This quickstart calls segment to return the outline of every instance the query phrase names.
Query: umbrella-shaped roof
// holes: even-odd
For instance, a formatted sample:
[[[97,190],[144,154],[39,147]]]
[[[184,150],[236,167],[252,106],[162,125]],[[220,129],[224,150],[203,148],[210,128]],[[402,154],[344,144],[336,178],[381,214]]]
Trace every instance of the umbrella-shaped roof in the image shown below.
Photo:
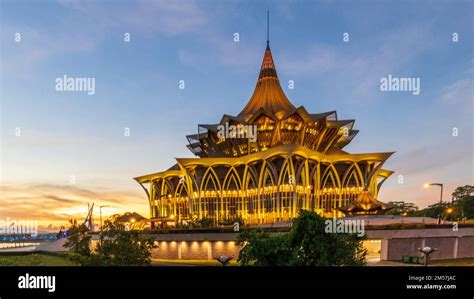
[[[380,214],[387,210],[393,207],[389,205],[379,201],[373,196],[371,192],[364,190],[359,195],[353,202],[347,205],[340,208],[341,211],[346,214]]]
[[[239,114],[238,116],[246,121],[252,117],[258,110],[263,108],[263,110],[273,115],[278,119],[280,119],[288,113],[293,111],[296,109],[286,96],[280,85],[275,66],[269,45],[267,45],[258,79],[252,96],[245,107]]]

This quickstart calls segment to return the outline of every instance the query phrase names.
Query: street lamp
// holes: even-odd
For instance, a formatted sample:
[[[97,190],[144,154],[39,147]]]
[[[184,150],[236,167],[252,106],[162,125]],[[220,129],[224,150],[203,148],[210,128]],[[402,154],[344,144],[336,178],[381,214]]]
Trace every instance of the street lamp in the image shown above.
[[[441,191],[440,194],[440,203],[442,203],[443,191],[443,184],[441,183],[428,183],[423,186],[426,188],[428,188],[430,186],[438,186],[442,189],[439,190]]]
[[[422,248],[418,248],[418,251],[422,253],[424,256],[424,266],[427,267],[428,263],[429,255],[438,250],[436,249],[438,248],[432,248],[428,246],[426,246]]]
[[[446,215],[445,219],[446,217],[446,219],[453,213],[454,209],[450,207],[451,208],[447,208],[445,211]]]

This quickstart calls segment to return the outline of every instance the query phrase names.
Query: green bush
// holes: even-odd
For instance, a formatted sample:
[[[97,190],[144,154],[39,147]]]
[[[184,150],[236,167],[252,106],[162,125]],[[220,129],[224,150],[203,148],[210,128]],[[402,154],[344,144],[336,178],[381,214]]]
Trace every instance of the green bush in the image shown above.
[[[242,232],[238,237],[238,243],[242,248],[239,254],[238,261],[241,265],[272,266],[360,266],[366,264],[365,259],[367,252],[362,245],[363,238],[358,238],[356,234],[330,233],[325,233],[325,220],[314,212],[306,211],[302,211],[299,216],[293,223],[289,233],[274,237],[269,236],[267,233],[249,232]]]

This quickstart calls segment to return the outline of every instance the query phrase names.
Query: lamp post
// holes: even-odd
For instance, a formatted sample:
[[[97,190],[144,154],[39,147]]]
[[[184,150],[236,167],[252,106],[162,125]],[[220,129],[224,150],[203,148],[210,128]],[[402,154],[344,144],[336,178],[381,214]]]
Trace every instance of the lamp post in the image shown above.
[[[423,186],[426,188],[428,188],[430,186],[439,186],[440,188],[440,203],[442,203],[443,191],[443,184],[441,183],[428,183]]]
[[[426,246],[422,248],[418,248],[418,251],[422,253],[424,256],[424,266],[427,267],[428,265],[428,263],[429,255],[438,250],[436,249],[438,248],[432,248],[428,246]]]

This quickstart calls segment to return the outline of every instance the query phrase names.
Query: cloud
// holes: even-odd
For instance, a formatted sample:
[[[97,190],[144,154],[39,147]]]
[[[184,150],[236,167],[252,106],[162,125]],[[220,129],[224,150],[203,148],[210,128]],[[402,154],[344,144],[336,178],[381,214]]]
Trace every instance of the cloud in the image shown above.
[[[407,150],[399,153],[388,160],[385,168],[396,170],[395,174],[384,184],[379,195],[379,199],[384,202],[391,201],[402,201],[415,203],[422,208],[435,203],[439,198],[439,191],[432,188],[426,189],[422,186],[428,182],[439,182],[444,184],[444,200],[450,200],[452,192],[459,186],[468,184],[472,184],[473,172],[473,168],[465,165],[473,165],[474,162],[469,138],[459,139],[449,142],[448,139],[440,139],[442,141],[426,143],[421,137],[418,145],[413,145]],[[403,178],[403,182],[401,185],[398,181],[400,174]],[[455,138],[451,136],[447,138]]]
[[[20,72],[30,74],[31,69],[35,64],[60,54],[69,53],[89,52],[95,50],[95,45],[94,41],[83,34],[78,34],[72,35],[66,32],[60,31],[53,31],[41,28],[34,28],[26,24],[4,24],[2,21],[3,30],[1,30],[2,38],[5,42],[3,47],[2,60],[2,73],[8,73],[10,77],[13,74],[18,74],[18,70],[29,70],[29,72]],[[21,34],[21,41],[16,43],[14,39],[16,33]]]
[[[138,8],[133,15],[133,12],[128,20],[132,23],[139,25],[143,23],[143,21],[155,30],[164,33],[173,35],[178,34],[197,31],[201,27],[208,21],[204,11],[198,6],[197,1],[173,1],[163,0],[145,1],[143,0],[139,2]]]
[[[198,43],[205,43],[202,47],[198,47],[191,49],[186,49],[182,48],[178,50],[178,56],[180,63],[191,67],[201,73],[207,74],[210,65],[231,66],[232,70],[243,71],[254,71],[259,70],[255,67],[261,62],[265,49],[262,44],[238,42],[233,42],[233,33],[225,35],[215,32],[201,35],[198,40]]]
[[[472,78],[464,78],[466,79],[461,79],[443,88],[440,98],[443,103],[451,105],[459,105],[467,109],[459,109],[461,110],[472,114],[472,105],[474,101],[474,87],[473,83]]]
[[[83,20],[87,19],[91,20],[94,26],[100,25],[102,29],[123,28],[129,28],[129,30],[156,32],[174,35],[197,31],[202,26],[206,24],[208,20],[204,10],[199,6],[197,1],[192,0],[184,1],[148,0],[141,0],[132,2],[124,3],[117,2],[112,5],[94,2],[81,2],[65,0],[60,0],[59,4],[66,8],[76,11],[73,18],[77,20]]]
[[[2,20],[2,39],[5,43],[2,55],[2,72],[12,74],[18,70],[28,69],[31,74],[31,67],[35,64],[60,55],[94,51],[101,42],[111,36],[128,32],[132,34],[139,33],[159,33],[170,36],[199,31],[208,21],[205,11],[200,7],[196,1],[165,1],[161,0],[147,1],[139,1],[126,3],[116,2],[112,5],[90,1],[81,2],[66,0],[58,0],[59,6],[68,11],[55,17],[49,27],[35,25],[27,22],[17,23],[13,21]],[[14,39],[17,32],[22,34],[22,41],[18,44]]]
[[[88,210],[87,203],[95,203],[94,216],[99,216],[99,205],[107,205],[110,207],[102,209],[102,213],[105,217],[117,213],[122,213],[128,211],[135,211],[148,218],[148,205],[145,194],[100,188],[83,188],[69,185],[38,184],[40,185],[26,185],[22,186],[16,185],[0,185],[0,192],[2,199],[2,204],[0,207],[0,218],[37,220],[42,225],[65,225],[69,219],[76,219],[80,221],[84,219]]]
[[[324,82],[329,86],[335,86],[334,80],[337,80],[337,85],[345,85],[341,90],[349,90],[360,95],[366,95],[372,92],[378,92],[379,79],[387,74],[417,76],[417,74],[405,74],[414,66],[410,63],[420,54],[434,46],[431,39],[430,26],[426,24],[417,24],[417,25],[399,29],[389,32],[383,32],[377,35],[371,35],[370,39],[358,41],[353,39],[347,44],[340,43],[336,45],[326,45],[319,42],[306,48],[303,53],[296,51],[291,55],[282,55],[281,66],[282,71],[294,76],[317,77],[319,82]]]
[[[378,199],[384,202],[393,201],[404,201],[408,203],[414,203],[421,209],[433,204],[439,202],[440,190],[438,187],[424,188],[423,185],[430,181],[422,176],[411,177],[411,176],[405,179],[405,184],[400,185],[395,183],[395,184],[383,186],[379,195]],[[465,185],[469,183],[462,179],[450,179],[441,181],[444,185],[443,196],[443,202],[450,202],[452,197],[452,192],[459,186]]]
[[[443,142],[445,143],[437,143],[425,144],[421,146],[413,148],[412,150],[396,155],[393,159],[397,160],[397,172],[412,175],[433,170],[440,171],[451,166],[460,161],[472,159],[472,151],[466,143],[464,146],[453,146],[453,143]]]

